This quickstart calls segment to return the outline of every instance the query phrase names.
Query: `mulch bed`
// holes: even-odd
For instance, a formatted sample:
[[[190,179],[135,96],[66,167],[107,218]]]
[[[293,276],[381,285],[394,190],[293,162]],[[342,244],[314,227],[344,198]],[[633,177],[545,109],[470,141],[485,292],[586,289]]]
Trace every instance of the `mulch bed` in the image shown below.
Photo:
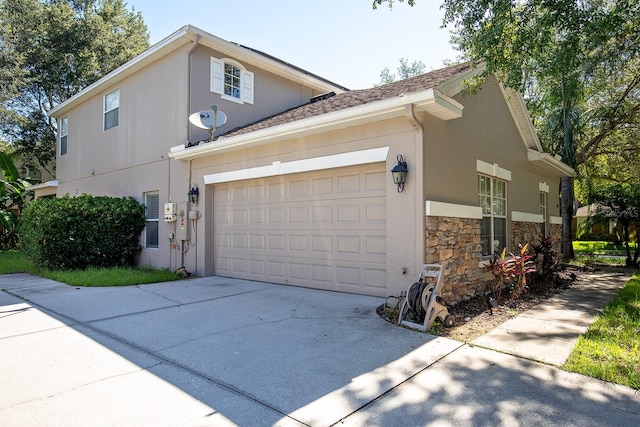
[[[492,330],[507,320],[557,294],[572,286],[576,281],[594,269],[564,265],[555,273],[553,282],[547,287],[533,285],[525,290],[518,298],[514,298],[506,288],[503,292],[503,300],[498,307],[491,309],[488,300],[488,296],[477,296],[448,307],[449,313],[455,317],[455,326],[447,328],[435,321],[430,333],[467,343]],[[378,314],[386,320],[394,322],[393,315],[389,316],[385,314],[382,306],[377,309]]]

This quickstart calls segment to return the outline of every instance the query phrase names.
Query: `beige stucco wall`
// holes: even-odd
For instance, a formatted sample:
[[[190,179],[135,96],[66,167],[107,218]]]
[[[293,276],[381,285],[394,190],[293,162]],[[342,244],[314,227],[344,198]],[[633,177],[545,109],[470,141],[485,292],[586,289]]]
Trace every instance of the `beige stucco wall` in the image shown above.
[[[215,153],[206,157],[183,161],[167,159],[170,147],[206,138],[209,134],[188,124],[188,115],[217,103],[230,119],[220,133],[306,102],[316,94],[312,90],[247,65],[247,69],[255,73],[255,104],[241,104],[223,99],[209,89],[210,57],[225,57],[202,46],[195,48],[190,64],[186,45],[69,112],[68,155],[58,157],[59,195],[88,193],[135,197],[142,202],[145,192],[159,191],[161,210],[164,202],[175,201],[181,210],[197,209],[203,216],[194,223],[187,220],[183,231],[179,224],[160,221],[159,249],[144,249],[138,258],[141,264],[174,269],[183,265],[191,272],[200,276],[214,274],[214,213],[213,185],[204,185],[205,175],[271,165],[274,161],[287,162],[381,147],[390,147],[384,168],[389,172],[396,164],[396,156],[400,153],[408,164],[409,174],[404,192],[398,193],[389,173],[387,192],[387,293],[396,295],[415,280],[418,268],[422,263],[438,261],[426,257],[424,203],[428,200],[472,206],[478,206],[476,160],[498,165],[513,172],[508,188],[508,210],[537,214],[539,181],[546,182],[550,189],[548,201],[550,215],[557,215],[557,177],[538,175],[527,161],[526,151],[499,89],[490,81],[477,96],[456,97],[464,106],[463,117],[445,122],[424,114],[417,115],[425,131],[414,127],[407,116],[331,131],[318,135],[286,139],[263,145]],[[119,126],[102,131],[102,109],[103,95],[120,87]],[[200,201],[197,207],[187,205],[187,193],[192,182],[200,188]],[[184,254],[170,247],[169,233],[175,233],[179,243],[190,239]],[[424,179],[419,178],[420,162],[424,162]],[[189,86],[187,75],[190,68],[193,78]]]
[[[191,57],[192,69],[192,93],[189,113],[210,109],[212,105],[217,104],[220,110],[226,114],[228,119],[227,123],[216,131],[215,135],[221,135],[235,128],[256,122],[261,119],[306,103],[318,93],[310,88],[292,82],[272,73],[260,69],[241,61],[237,61],[249,71],[254,73],[254,104],[234,102],[210,91],[210,62],[212,56],[219,59],[227,59],[225,55],[203,46],[198,46],[193,52]],[[191,125],[190,130],[190,141],[197,142],[208,138],[208,132]]]
[[[270,73],[245,64],[247,70],[254,72],[254,104],[241,104],[223,99],[220,95],[210,92],[210,56],[222,58],[226,56],[200,45],[189,54],[190,45],[184,45],[161,59],[104,90],[79,106],[70,110],[59,118],[68,117],[68,153],[57,157],[59,186],[57,192],[60,197],[65,194],[76,195],[87,193],[96,195],[133,196],[142,203],[146,192],[158,191],[160,200],[159,249],[142,249],[138,262],[142,264],[175,269],[183,264],[180,249],[171,249],[168,235],[174,232],[179,242],[191,235],[192,222],[187,220],[183,231],[179,224],[162,222],[162,209],[165,202],[177,202],[179,210],[188,210],[187,197],[190,181],[188,161],[169,160],[168,155],[171,147],[208,137],[208,132],[197,129],[188,122],[188,115],[216,104],[229,116],[228,122],[219,130],[224,132],[304,103],[318,92]],[[113,128],[103,131],[103,96],[116,89],[120,89],[119,124]],[[184,265],[195,274],[204,274],[205,240],[199,239],[196,244],[185,246]],[[202,195],[200,205],[195,208],[204,213],[206,189],[200,176],[194,175],[193,182],[198,184]],[[257,152],[256,159],[266,156],[264,150]],[[212,159],[227,162],[227,157]],[[253,162],[248,154],[247,165]],[[236,154],[241,160],[245,154]],[[196,224],[204,224],[204,218]]]
[[[539,190],[541,181],[549,186],[547,205],[548,215],[559,216],[558,190],[559,178],[541,170],[536,170],[528,160],[526,149],[496,81],[490,78],[476,95],[459,95],[455,98],[464,105],[463,118],[447,121],[441,121],[429,116],[423,116],[425,128],[425,199],[449,203],[474,206],[478,206],[477,183],[477,160],[492,164],[498,163],[499,167],[511,171],[511,177],[507,187],[507,207],[509,219],[513,211],[534,214],[539,214]]]
[[[200,198],[204,216],[199,222],[197,236],[198,243],[197,272],[200,276],[214,274],[213,267],[214,252],[213,237],[214,220],[213,215],[213,185],[204,186],[204,175],[270,165],[276,161],[286,162],[381,147],[390,147],[385,169],[390,171],[396,164],[396,154],[402,154],[412,170],[415,166],[416,132],[404,118],[379,122],[365,126],[356,126],[327,134],[287,140],[243,150],[233,151],[198,159],[192,160],[192,171],[193,181],[202,189]],[[389,173],[387,192],[387,259],[388,293],[396,293],[405,288],[414,280],[417,273],[416,265],[421,262],[417,254],[416,248],[422,239],[415,231],[414,225],[418,219],[419,206],[422,202],[415,193],[415,176],[408,179],[404,193],[398,193]],[[189,258],[190,266],[195,268],[195,260]]]

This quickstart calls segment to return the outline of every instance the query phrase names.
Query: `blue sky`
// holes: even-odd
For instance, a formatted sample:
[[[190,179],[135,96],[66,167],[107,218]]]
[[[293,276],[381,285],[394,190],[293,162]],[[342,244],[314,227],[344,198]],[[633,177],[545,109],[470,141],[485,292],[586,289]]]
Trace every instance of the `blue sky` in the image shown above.
[[[381,69],[388,67],[394,73],[401,58],[422,61],[428,70],[441,68],[444,60],[454,60],[459,54],[449,45],[449,30],[440,28],[443,12],[439,10],[440,0],[418,0],[414,7],[396,2],[391,12],[386,5],[373,12],[370,0],[181,0],[177,1],[139,0],[127,0],[128,8],[141,12],[149,29],[151,44],[155,43],[188,23],[219,37],[257,49],[342,85],[354,89],[370,87],[379,81]]]

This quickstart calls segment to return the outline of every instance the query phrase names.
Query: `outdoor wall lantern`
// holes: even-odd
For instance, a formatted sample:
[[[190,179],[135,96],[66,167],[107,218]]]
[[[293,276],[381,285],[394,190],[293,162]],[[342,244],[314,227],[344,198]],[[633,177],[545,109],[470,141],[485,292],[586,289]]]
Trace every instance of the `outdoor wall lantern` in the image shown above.
[[[398,164],[391,170],[392,176],[394,182],[397,186],[397,191],[401,193],[404,189],[404,185],[406,180],[406,178],[408,171],[407,164],[403,159],[402,155],[398,155],[397,158]]]
[[[189,191],[188,193],[189,199],[190,200],[192,205],[196,206],[198,204],[199,196],[199,190],[197,186],[193,185]]]

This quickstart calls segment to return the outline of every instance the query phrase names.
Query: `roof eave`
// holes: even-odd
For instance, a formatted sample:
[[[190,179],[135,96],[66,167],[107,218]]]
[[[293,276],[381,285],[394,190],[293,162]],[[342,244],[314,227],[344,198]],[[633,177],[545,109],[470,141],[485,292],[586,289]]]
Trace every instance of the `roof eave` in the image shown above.
[[[154,45],[139,55],[104,76],[95,82],[49,111],[48,115],[55,118],[60,116],[72,108],[83,102],[97,93],[113,85],[143,68],[145,66],[157,60],[168,53],[191,41],[189,34],[190,26],[185,26]]]
[[[413,104],[417,110],[425,112],[443,120],[449,120],[461,117],[463,106],[456,101],[432,89],[428,89],[423,91],[370,103],[329,113],[227,138],[221,138],[216,141],[190,148],[182,146],[173,147],[169,155],[171,159],[186,160],[209,156],[223,152],[256,146],[296,137],[301,137],[397,117],[404,116],[406,105]]]
[[[567,176],[572,177],[576,176],[576,172],[573,168],[559,160],[551,154],[538,151],[529,148],[527,153],[529,161],[547,171],[561,177]]]
[[[48,115],[52,117],[59,117],[75,106],[105,89],[116,84],[122,80],[173,51],[195,40],[200,44],[232,57],[235,59],[244,61],[264,70],[280,75],[301,84],[306,85],[320,92],[327,92],[334,91],[339,94],[349,89],[321,78],[310,73],[306,73],[258,53],[234,43],[222,39],[191,25],[186,25],[137,56],[111,72],[49,111]]]

